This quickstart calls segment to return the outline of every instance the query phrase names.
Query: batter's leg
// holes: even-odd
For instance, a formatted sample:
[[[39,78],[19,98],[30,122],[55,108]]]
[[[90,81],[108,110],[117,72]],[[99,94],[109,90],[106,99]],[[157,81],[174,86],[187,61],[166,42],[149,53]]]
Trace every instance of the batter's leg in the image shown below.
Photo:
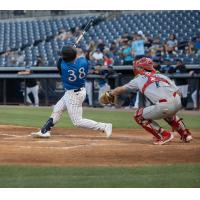
[[[155,139],[156,140],[152,143],[161,145],[166,143],[172,140],[173,139],[173,135],[169,132],[160,127],[158,123],[157,123],[151,119],[146,119],[145,120],[143,111],[144,112],[146,108],[141,108],[137,110],[134,116],[135,121],[147,131],[151,133],[154,137]]]
[[[53,123],[56,124],[60,119],[62,115],[67,109],[66,105],[64,101],[64,95],[56,104],[53,109],[53,111],[50,117],[53,118]]]
[[[82,104],[85,98],[86,94],[85,89],[82,89],[82,91],[75,93],[72,91],[66,92],[66,95],[65,93],[64,98],[68,112],[70,118],[74,126],[84,128],[88,128],[88,129],[104,131],[105,132],[107,137],[111,137],[112,133],[112,124],[108,123],[97,122],[93,120],[87,119],[82,117],[83,113],[83,111]]]
[[[40,131],[31,133],[32,136],[35,137],[44,138],[48,138],[50,137],[50,133],[51,129],[60,119],[64,111],[66,111],[66,107],[63,96],[56,104],[54,107],[53,111],[50,117],[47,121],[43,126]]]

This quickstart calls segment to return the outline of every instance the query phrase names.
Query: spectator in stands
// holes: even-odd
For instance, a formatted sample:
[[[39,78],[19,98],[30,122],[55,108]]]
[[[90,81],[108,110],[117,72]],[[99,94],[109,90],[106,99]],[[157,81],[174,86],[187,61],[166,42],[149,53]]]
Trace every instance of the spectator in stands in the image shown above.
[[[147,35],[146,38],[145,45],[144,46],[148,49],[152,46],[153,40],[151,36],[149,35]]]
[[[119,44],[122,45],[123,45],[124,42],[128,41],[132,41],[133,38],[130,36],[128,32],[124,32],[124,34],[119,38],[118,39]]]
[[[193,41],[189,42],[189,52],[190,54],[194,53],[200,55],[200,36],[199,36],[192,42]]]
[[[117,43],[114,41],[112,41],[110,48],[110,52],[113,54],[117,54],[119,49]]]
[[[90,41],[88,45],[86,47],[85,55],[88,60],[90,60],[91,64],[95,64],[95,59],[91,56],[95,53],[96,49],[96,44],[94,40],[93,40],[91,41]]]
[[[98,47],[95,52],[91,55],[91,60],[94,61],[94,64],[98,64],[102,65],[103,63],[103,54]]]
[[[17,65],[17,56],[18,58],[17,52],[9,50],[7,51],[6,51],[5,55],[7,62],[7,66],[10,67],[16,67]]]
[[[41,57],[43,56],[38,56],[36,61],[34,65],[37,66],[45,66],[45,62],[43,58]]]
[[[168,39],[164,45],[164,50],[166,54],[176,54],[177,48],[177,46],[178,42],[177,42],[175,34],[170,34]]]
[[[123,60],[123,65],[132,65],[133,63],[133,59],[131,46],[128,40],[126,40],[128,39],[124,40],[122,50],[122,55],[121,53]]]
[[[94,52],[96,49],[97,48],[96,45],[95,41],[91,40],[93,41],[90,41],[86,48],[86,50],[90,52]]]
[[[161,72],[161,68],[160,61],[159,59],[153,59],[154,64],[154,68],[157,69],[155,70]]]
[[[60,28],[59,35],[55,37],[57,38],[55,39],[62,40],[63,41],[68,39],[72,37],[73,36],[71,31],[66,31],[63,27],[61,30]]]
[[[102,52],[104,51],[105,45],[102,39],[99,39],[97,44],[97,48]]]
[[[16,59],[18,67],[19,66],[24,66],[24,62],[25,56],[22,52],[18,52],[17,58]]]
[[[164,61],[164,64],[165,65],[161,66],[160,71],[162,73],[166,73],[171,74],[175,72],[175,70],[173,66],[172,65],[172,60],[166,58]]]
[[[104,56],[103,65],[107,67],[109,67],[113,66],[114,62],[114,61],[110,54],[109,53],[105,53]]]
[[[134,59],[138,59],[144,56],[145,54],[145,50],[144,46],[146,39],[146,38],[142,31],[138,31],[137,35],[136,35],[135,39],[132,43],[132,54],[134,58]]]
[[[75,30],[74,35],[76,36],[80,34],[81,33],[81,29],[78,27],[76,27]]]
[[[163,45],[161,41],[159,36],[155,38],[154,39],[152,43],[152,45],[149,49],[149,56],[153,59],[157,57],[158,58],[159,58],[164,54],[163,50],[164,51]]]

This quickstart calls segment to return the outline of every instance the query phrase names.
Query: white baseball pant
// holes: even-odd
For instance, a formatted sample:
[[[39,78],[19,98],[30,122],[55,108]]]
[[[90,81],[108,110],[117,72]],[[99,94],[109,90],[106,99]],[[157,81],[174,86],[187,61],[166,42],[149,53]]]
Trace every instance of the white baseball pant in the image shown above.
[[[93,99],[92,86],[92,82],[90,81],[86,81],[85,84],[86,92],[88,96],[88,101],[90,106],[94,105],[93,104],[92,99]]]
[[[39,90],[39,86],[37,85],[33,87],[26,87],[26,101],[30,104],[32,104],[32,102],[30,98],[29,99],[29,94],[32,93],[33,95],[35,105],[38,106],[39,104],[39,95],[38,97]]]
[[[198,107],[197,96],[197,90],[196,90],[192,93],[191,97],[194,105],[194,108],[197,108]]]
[[[172,97],[168,99],[167,98],[167,102],[158,103],[155,105],[154,105],[144,108],[142,116],[145,119],[150,119],[154,120],[158,119],[162,119],[173,116],[174,115],[182,108],[181,101],[181,99],[179,95],[174,96],[176,97]]]
[[[181,86],[176,86],[178,87],[180,92],[182,93],[182,97],[185,98],[187,97],[188,93],[188,85],[179,85]]]
[[[74,92],[74,90],[67,90],[64,95],[57,103],[54,107],[53,112],[51,116],[52,119],[53,117],[53,124],[56,124],[59,120],[61,118],[62,114],[64,111],[68,111],[69,116],[74,126],[91,129],[96,130],[104,131],[106,126],[106,124],[104,123],[98,122],[88,119],[86,119],[82,117],[83,111],[82,104],[86,96],[86,90],[85,88],[81,88],[81,91],[77,92]]]

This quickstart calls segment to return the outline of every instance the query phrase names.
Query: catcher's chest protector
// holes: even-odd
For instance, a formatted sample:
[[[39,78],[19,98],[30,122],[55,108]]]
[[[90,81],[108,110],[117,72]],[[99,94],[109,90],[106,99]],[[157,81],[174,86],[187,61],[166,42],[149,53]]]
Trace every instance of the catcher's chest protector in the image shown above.
[[[141,91],[143,95],[147,87],[151,84],[155,82],[156,83],[161,82],[159,81],[164,82],[170,85],[170,84],[166,79],[159,77],[154,76],[155,74],[156,73],[152,73],[148,74],[145,74],[145,75],[147,78],[147,80],[144,85]]]

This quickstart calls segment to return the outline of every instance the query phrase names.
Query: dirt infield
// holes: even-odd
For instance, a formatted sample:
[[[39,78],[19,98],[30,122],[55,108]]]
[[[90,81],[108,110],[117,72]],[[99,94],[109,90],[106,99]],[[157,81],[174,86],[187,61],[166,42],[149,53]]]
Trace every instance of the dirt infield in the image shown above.
[[[55,128],[52,137],[49,139],[35,139],[30,136],[30,132],[35,130],[35,128],[31,128],[15,126],[6,126],[0,125],[0,165],[9,164],[36,165],[52,165],[75,166],[130,166],[149,165],[162,164],[185,163],[195,163],[200,162],[200,131],[193,131],[194,140],[190,143],[185,144],[180,142],[178,134],[173,141],[168,144],[160,146],[151,145],[152,140],[151,135],[142,130],[130,129],[114,129],[112,139],[106,139],[103,135],[96,132],[83,129],[67,129]]]

